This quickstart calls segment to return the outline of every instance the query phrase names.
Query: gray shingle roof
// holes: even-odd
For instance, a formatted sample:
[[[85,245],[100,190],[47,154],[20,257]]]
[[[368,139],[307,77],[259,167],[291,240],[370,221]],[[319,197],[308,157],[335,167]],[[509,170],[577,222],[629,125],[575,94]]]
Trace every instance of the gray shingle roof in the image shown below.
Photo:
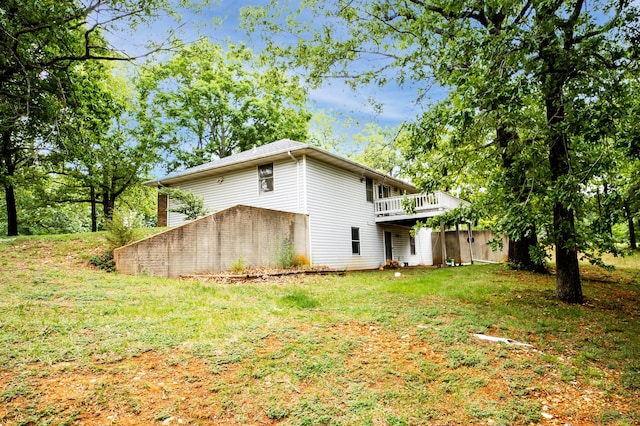
[[[307,144],[287,139],[283,139],[275,142],[257,147],[235,154],[190,168],[172,173],[163,177],[158,180],[164,180],[196,173],[212,169],[219,168],[226,165],[244,162],[255,158],[259,158],[274,154],[300,149],[308,147]]]
[[[150,186],[172,184],[198,177],[202,177],[215,174],[219,171],[228,168],[242,167],[249,162],[256,162],[263,158],[267,158],[290,153],[303,152],[319,160],[364,176],[373,177],[392,184],[412,194],[418,190],[410,183],[392,177],[346,158],[333,154],[315,146],[287,139],[283,139],[275,142],[257,147],[223,158],[219,159],[188,169],[172,173],[159,179],[155,179],[144,183]]]

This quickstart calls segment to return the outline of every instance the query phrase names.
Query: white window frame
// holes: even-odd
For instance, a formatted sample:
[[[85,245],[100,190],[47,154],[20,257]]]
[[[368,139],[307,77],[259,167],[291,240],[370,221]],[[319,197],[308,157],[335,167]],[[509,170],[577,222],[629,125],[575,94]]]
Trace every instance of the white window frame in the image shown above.
[[[351,227],[351,241],[352,255],[361,255],[361,243],[360,228],[358,227]]]
[[[274,167],[273,163],[267,163],[258,165],[257,172],[258,170],[258,188],[260,194],[272,192],[274,191]]]

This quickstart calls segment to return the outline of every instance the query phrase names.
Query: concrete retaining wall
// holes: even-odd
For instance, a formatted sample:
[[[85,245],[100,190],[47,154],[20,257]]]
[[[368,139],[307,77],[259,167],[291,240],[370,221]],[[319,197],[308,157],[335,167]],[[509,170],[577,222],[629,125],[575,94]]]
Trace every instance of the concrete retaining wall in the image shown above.
[[[287,241],[291,242],[296,255],[304,255],[309,259],[308,216],[299,214],[238,205],[206,216],[164,232],[114,250],[117,271],[126,274],[145,274],[153,276],[176,277],[181,275],[228,270],[241,259],[246,267],[278,267],[278,259]]]
[[[502,262],[507,260],[508,256],[508,237],[502,236],[503,246],[502,250],[494,252],[486,242],[494,239],[493,231],[487,230],[481,230],[479,231],[472,231],[472,247],[474,260],[483,260],[495,262]],[[468,233],[466,229],[461,229],[457,234],[456,231],[445,231],[445,237],[447,258],[453,258],[456,264],[465,263],[470,263],[470,253],[468,239]],[[440,232],[433,231],[432,236],[433,264],[443,264],[441,249]]]

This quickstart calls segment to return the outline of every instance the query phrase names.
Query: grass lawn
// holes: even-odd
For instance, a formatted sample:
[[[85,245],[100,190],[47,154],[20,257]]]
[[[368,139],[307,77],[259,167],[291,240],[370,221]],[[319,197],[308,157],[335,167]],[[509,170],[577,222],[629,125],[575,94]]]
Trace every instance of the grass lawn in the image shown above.
[[[438,269],[411,267],[395,278],[394,271],[351,272],[344,276],[299,276],[242,283],[221,283],[125,276],[89,268],[88,257],[101,253],[104,242],[98,234],[0,240],[0,424],[94,425],[173,424],[394,425],[488,424],[493,425],[640,425],[640,256],[612,260],[621,265],[614,273],[583,266],[583,289],[588,302],[579,306],[560,304],[554,297],[554,277],[515,272],[497,264]],[[529,346],[479,340],[473,333],[509,338]]]

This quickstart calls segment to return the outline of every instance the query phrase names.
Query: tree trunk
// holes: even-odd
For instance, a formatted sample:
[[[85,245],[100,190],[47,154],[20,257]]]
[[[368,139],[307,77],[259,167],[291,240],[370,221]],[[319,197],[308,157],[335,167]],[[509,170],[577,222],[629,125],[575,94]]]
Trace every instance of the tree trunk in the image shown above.
[[[7,236],[18,236],[18,229],[17,210],[14,189],[13,185],[9,184],[5,184],[5,196],[7,215]]]
[[[112,197],[110,197],[108,192],[106,190],[103,194],[102,199],[103,212],[105,220],[111,220],[113,217],[114,208],[114,204],[112,201]]]
[[[18,221],[17,210],[14,187],[12,181],[12,179],[15,173],[15,165],[13,161],[11,146],[11,130],[5,130],[2,135],[2,159],[6,173],[6,175],[3,180],[3,184],[5,191],[5,196],[7,219],[7,236],[18,236]]]
[[[97,202],[95,188],[92,184],[92,186],[90,186],[90,192],[91,214],[91,232],[97,232]]]
[[[556,293],[560,300],[570,303],[582,303],[583,299],[578,260],[574,211],[564,205],[563,200],[555,199],[553,207],[553,229],[556,254]],[[549,161],[552,179],[555,189],[560,191],[558,197],[573,199],[575,187],[562,187],[564,178],[571,174],[567,133],[562,129],[565,119],[565,114],[563,102],[563,78],[556,76],[548,76],[546,83],[545,98],[547,122],[549,129]],[[562,194],[569,190],[570,194]]]
[[[530,248],[539,246],[535,226],[532,226],[522,232],[519,240],[515,240],[509,239],[508,254],[509,261],[517,269],[540,273],[548,273],[545,264],[535,262],[531,256]]]
[[[605,215],[604,222],[606,229],[607,233],[613,238],[613,234],[610,214],[609,209],[609,205],[608,201],[609,195],[608,185],[607,182],[603,182],[603,193],[605,204]]]
[[[545,265],[540,263],[536,263],[531,256],[530,247],[537,247],[538,243],[535,224],[530,224],[527,228],[520,230],[519,235],[511,235],[509,239],[508,254],[508,259],[511,265],[516,269],[542,273],[546,271]],[[502,126],[498,126],[496,130],[496,142],[500,150],[504,169],[507,175],[510,187],[513,191],[516,198],[520,198],[518,190],[522,185],[524,178],[521,170],[515,169],[513,165],[514,161],[509,145],[516,141],[519,137],[517,133]]]
[[[626,217],[628,222],[629,232],[629,241],[630,247],[633,251],[637,248],[633,216],[631,212],[629,200],[625,198],[624,203],[624,209]]]

